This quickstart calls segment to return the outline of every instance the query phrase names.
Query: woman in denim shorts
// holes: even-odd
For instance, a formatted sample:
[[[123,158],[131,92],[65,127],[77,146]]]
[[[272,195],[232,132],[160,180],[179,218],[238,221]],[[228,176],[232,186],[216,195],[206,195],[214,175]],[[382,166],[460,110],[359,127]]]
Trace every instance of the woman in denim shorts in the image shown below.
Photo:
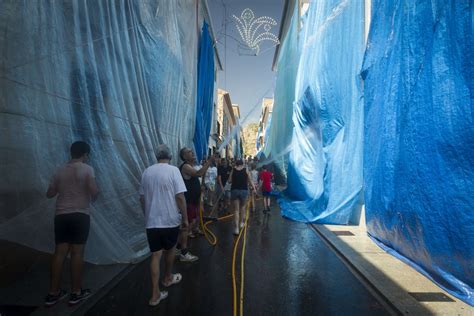
[[[232,170],[228,180],[231,184],[231,198],[234,208],[234,235],[239,235],[239,228],[242,229],[245,223],[245,209],[247,202],[249,185],[255,192],[255,187],[252,181],[251,182],[251,177],[248,171],[244,166],[243,161],[240,159],[236,161],[235,169]],[[239,223],[239,218],[240,220],[240,226]]]

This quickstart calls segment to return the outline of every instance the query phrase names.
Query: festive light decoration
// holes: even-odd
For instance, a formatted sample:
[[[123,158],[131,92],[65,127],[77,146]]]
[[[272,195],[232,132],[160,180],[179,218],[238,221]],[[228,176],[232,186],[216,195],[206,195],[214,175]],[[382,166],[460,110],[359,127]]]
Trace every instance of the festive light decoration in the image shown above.
[[[260,43],[264,41],[270,41],[276,44],[276,45],[280,43],[277,36],[276,36],[270,32],[271,28],[278,23],[272,18],[265,16],[255,18],[254,12],[251,9],[247,8],[242,13],[240,18],[234,15],[232,15],[236,22],[236,27],[242,39],[244,44],[251,50],[255,50],[256,51],[255,55],[258,55],[260,51]],[[258,34],[259,29],[263,26],[263,32]]]

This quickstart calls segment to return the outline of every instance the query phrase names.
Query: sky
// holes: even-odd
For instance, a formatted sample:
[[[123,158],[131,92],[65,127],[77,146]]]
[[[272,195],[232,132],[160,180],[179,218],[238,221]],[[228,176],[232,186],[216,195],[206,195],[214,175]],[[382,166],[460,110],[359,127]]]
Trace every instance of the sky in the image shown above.
[[[217,46],[224,70],[218,73],[218,87],[229,92],[232,103],[239,104],[241,113],[241,125],[245,126],[249,123],[258,122],[261,110],[262,97],[273,97],[276,73],[271,70],[275,49],[275,44],[269,41],[262,42],[261,53],[257,56],[248,56],[239,51],[237,39],[241,38],[236,28],[232,15],[240,17],[243,10],[247,8],[251,9],[256,17],[267,16],[273,18],[278,24],[270,29],[271,33],[278,36],[284,0],[207,0],[211,13],[213,26],[218,42]],[[243,119],[248,115],[247,119]]]

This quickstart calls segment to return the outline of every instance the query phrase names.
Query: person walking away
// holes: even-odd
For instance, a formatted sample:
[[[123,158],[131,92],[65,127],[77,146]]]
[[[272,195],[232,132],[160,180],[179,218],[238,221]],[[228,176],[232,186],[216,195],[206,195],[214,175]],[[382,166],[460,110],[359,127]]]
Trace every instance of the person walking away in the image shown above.
[[[251,179],[251,177],[247,169],[245,168],[242,160],[238,159],[236,162],[236,166],[232,170],[230,175],[230,179],[228,180],[231,184],[231,199],[233,203],[234,209],[234,235],[239,235],[239,228],[242,229],[245,223],[245,209],[247,201],[248,195],[248,189],[250,184],[251,189],[255,191],[255,188]]]
[[[264,165],[261,172],[260,173],[260,178],[262,185],[261,189],[264,201],[264,208],[263,212],[266,213],[270,211],[270,199],[272,190],[271,186],[271,182],[273,178],[273,174],[269,171],[267,169],[269,168],[265,165]]]
[[[217,194],[220,196],[219,202],[221,205],[221,209],[229,209],[230,205],[230,189],[227,185],[226,187],[232,168],[224,157],[223,159],[222,157],[220,166],[218,167],[217,186],[219,190]]]
[[[159,283],[160,271],[160,261],[164,253],[164,277],[162,283],[163,287],[168,287],[181,281],[182,277],[179,273],[173,274],[172,270],[175,257],[175,247],[179,236],[180,228],[185,230],[189,226],[187,214],[185,195],[186,188],[180,172],[178,168],[169,164],[172,157],[168,146],[163,144],[158,147],[156,155],[158,163],[147,168],[143,173],[139,190],[141,207],[144,213],[147,239],[151,253],[150,267],[152,288],[152,294],[148,305],[155,306],[168,296],[168,291],[160,291]]]
[[[99,192],[95,179],[94,169],[85,163],[89,159],[90,146],[81,140],[72,144],[70,148],[71,160],[57,170],[51,179],[46,195],[49,199],[57,196],[54,222],[55,250],[51,263],[51,276],[49,292],[45,299],[45,306],[52,306],[67,295],[66,291],[60,289],[61,277],[64,260],[70,252],[72,284],[69,300],[69,305],[74,305],[88,298],[91,294],[90,289],[82,289],[82,272],[84,248],[88,238],[90,226],[90,203],[96,199]]]
[[[250,173],[252,182],[255,188],[258,188],[259,186],[259,173],[256,169],[256,165],[255,164],[251,164],[251,171]],[[251,198],[252,212],[255,212],[256,206],[255,207],[257,191],[256,190],[252,190],[251,194]]]
[[[180,151],[180,157],[183,163],[179,168],[185,184],[187,191],[185,195],[187,206],[188,221],[190,222],[190,226],[197,221],[198,211],[200,205],[201,195],[201,184],[198,178],[203,176],[213,161],[213,157],[206,162],[201,169],[195,170],[193,167],[195,159],[195,155],[192,149],[184,147]],[[198,257],[191,254],[187,248],[188,236],[190,232],[190,228],[181,230],[178,242],[178,249],[180,252],[179,259],[183,262],[192,262],[198,260]]]

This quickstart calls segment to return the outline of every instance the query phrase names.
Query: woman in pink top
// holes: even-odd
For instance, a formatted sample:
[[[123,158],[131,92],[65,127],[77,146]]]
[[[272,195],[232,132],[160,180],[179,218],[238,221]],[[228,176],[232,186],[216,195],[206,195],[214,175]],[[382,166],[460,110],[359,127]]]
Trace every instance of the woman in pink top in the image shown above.
[[[262,187],[261,189],[264,201],[264,213],[266,213],[271,210],[270,209],[270,198],[272,189],[271,187],[271,183],[273,176],[271,172],[267,170],[267,166],[265,165],[264,165],[261,172],[260,173],[260,179],[262,183]]]

